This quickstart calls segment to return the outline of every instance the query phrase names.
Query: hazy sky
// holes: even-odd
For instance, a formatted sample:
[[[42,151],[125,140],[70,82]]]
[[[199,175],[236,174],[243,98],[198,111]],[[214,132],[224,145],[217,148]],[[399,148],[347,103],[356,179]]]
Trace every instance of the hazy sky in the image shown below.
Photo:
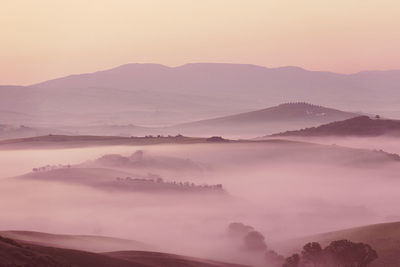
[[[190,62],[218,62],[249,63],[272,67],[294,65],[313,70],[327,70],[346,73],[369,69],[400,69],[400,1],[394,0],[171,0],[0,0],[0,84],[27,84],[74,73],[91,72],[133,62],[151,62],[174,66]]]

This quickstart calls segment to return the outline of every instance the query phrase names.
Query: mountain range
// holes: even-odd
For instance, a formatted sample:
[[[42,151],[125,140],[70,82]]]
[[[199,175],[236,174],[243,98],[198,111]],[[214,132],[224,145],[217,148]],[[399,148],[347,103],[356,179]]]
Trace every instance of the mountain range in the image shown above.
[[[195,63],[174,67],[169,67],[157,64],[128,64],[112,69],[85,74],[73,75],[43,82],[28,86],[0,86],[0,118],[25,123],[50,127],[61,125],[101,125],[113,123],[118,124],[132,124],[144,126],[164,126],[246,112],[288,102],[303,101],[333,106],[340,109],[357,111],[364,110],[376,114],[393,117],[400,116],[400,110],[394,108],[400,99],[400,71],[367,71],[349,75],[328,72],[310,71],[295,67],[268,68],[259,66],[242,64]],[[3,125],[11,121],[2,121]]]

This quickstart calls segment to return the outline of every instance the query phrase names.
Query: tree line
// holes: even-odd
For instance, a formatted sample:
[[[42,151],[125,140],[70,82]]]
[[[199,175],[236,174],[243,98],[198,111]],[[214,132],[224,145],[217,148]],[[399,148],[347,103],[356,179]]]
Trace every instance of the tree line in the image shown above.
[[[254,252],[264,253],[267,266],[274,267],[367,267],[371,263],[378,258],[378,254],[370,245],[360,242],[353,242],[345,239],[333,241],[324,248],[317,242],[311,242],[304,245],[300,253],[296,253],[286,258],[275,251],[268,248],[264,236],[258,231],[251,226],[238,222],[233,222],[228,227],[229,236],[238,237],[242,240],[242,250]]]

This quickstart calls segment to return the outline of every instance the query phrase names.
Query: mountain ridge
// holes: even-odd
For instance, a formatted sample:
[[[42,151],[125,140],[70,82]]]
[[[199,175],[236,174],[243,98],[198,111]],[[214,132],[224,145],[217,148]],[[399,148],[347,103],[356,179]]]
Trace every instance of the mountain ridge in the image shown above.
[[[298,101],[316,103],[323,106],[333,106],[345,110],[359,110],[390,117],[400,117],[400,110],[394,108],[400,99],[400,71],[395,70],[391,71],[365,72],[350,75],[318,71],[311,71],[296,67],[265,68],[261,66],[246,64],[212,63],[193,63],[174,67],[170,67],[158,64],[131,64],[92,73],[80,74],[45,81],[25,87],[0,86],[0,105],[2,109],[31,115],[33,124],[41,123],[50,128],[56,124],[71,124],[91,125],[101,123],[148,125],[169,125],[245,112],[281,103]]]
[[[187,63],[175,66],[171,66],[159,63],[139,63],[133,62],[131,63],[127,63],[97,71],[71,74],[67,74],[63,76],[52,78],[39,82],[27,85],[25,87],[34,87],[39,85],[45,82],[71,77],[83,75],[87,75],[99,73],[103,73],[109,71],[114,71],[118,70],[125,69],[132,66],[151,66],[166,70],[177,69],[202,65],[220,65],[218,66],[227,65],[235,65],[252,67],[260,69],[269,70],[298,70],[307,72],[318,73],[325,73],[337,75],[352,76],[363,74],[374,73],[395,73],[400,72],[400,69],[393,69],[381,70],[377,69],[365,70],[361,70],[357,72],[351,73],[343,73],[331,71],[321,70],[310,70],[300,66],[288,65],[276,67],[269,67],[261,65],[254,64],[240,63],[230,63],[208,62],[199,62]],[[24,86],[22,85],[0,85],[3,86]]]

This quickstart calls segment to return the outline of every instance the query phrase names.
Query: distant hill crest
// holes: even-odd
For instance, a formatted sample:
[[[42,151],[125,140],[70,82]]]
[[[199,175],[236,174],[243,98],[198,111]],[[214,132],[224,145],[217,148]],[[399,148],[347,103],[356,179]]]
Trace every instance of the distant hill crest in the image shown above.
[[[400,136],[400,120],[396,120],[382,119],[379,117],[372,118],[368,116],[358,116],[347,120],[337,121],[316,127],[314,127],[298,130],[290,131],[274,134],[271,136],[299,136],[306,137],[321,136],[319,137],[328,136],[379,136],[383,135],[396,136]]]

